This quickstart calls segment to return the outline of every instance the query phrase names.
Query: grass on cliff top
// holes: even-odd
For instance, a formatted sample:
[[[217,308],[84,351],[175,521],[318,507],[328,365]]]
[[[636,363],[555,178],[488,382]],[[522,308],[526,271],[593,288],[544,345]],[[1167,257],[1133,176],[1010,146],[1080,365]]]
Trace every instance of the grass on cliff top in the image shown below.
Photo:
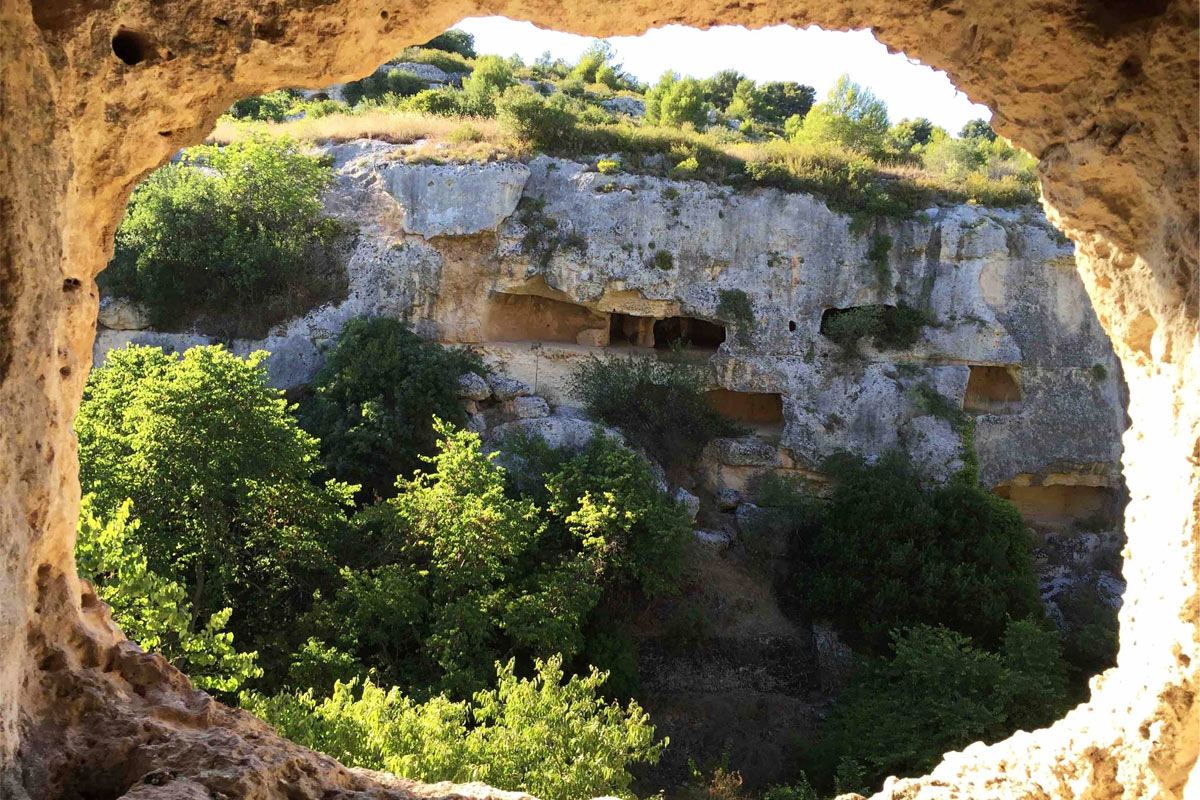
[[[539,149],[550,155],[573,158],[618,152],[624,171],[680,179],[694,179],[745,189],[768,187],[813,194],[825,200],[830,207],[864,221],[877,217],[905,218],[922,209],[941,204],[973,203],[996,208],[1036,203],[1037,187],[1008,174],[994,179],[973,174],[957,181],[918,166],[888,166],[832,145],[805,144],[783,140],[749,141],[735,132],[717,128],[702,132],[685,128],[663,127],[622,121],[615,124],[576,123]],[[260,131],[314,144],[339,143],[364,138],[414,146],[404,158],[420,162],[489,162],[531,157],[535,149],[512,135],[494,118],[429,115],[389,108],[372,108],[278,122],[248,122],[222,118],[208,140],[212,143],[228,143]]]

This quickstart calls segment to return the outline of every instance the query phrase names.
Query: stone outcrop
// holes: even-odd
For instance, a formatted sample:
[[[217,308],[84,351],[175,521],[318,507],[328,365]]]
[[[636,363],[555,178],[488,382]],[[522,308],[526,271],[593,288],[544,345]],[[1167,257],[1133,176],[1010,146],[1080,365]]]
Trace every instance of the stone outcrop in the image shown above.
[[[93,279],[107,261],[124,200],[138,180],[180,147],[198,142],[233,100],[279,86],[322,86],[363,76],[403,45],[426,40],[465,15],[504,14],[579,33],[611,35],[663,24],[814,24],[841,29],[869,27],[890,46],[947,71],[959,87],[994,110],[997,130],[1039,157],[1044,203],[1051,221],[1077,243],[1076,268],[1122,363],[1130,399],[1123,458],[1129,492],[1125,596],[1118,667],[1094,681],[1090,700],[1047,729],[951,754],[927,777],[888,783],[881,798],[1134,798],[1195,796],[1200,780],[1200,578],[1200,403],[1197,168],[1200,67],[1196,60],[1197,7],[1189,1],[1043,3],[981,0],[895,2],[780,0],[737,6],[714,2],[571,4],[546,0],[442,3],[418,8],[360,0],[288,5],[209,0],[186,4],[6,0],[0,7],[0,141],[5,177],[0,186],[0,414],[5,421],[0,446],[0,768],[8,795],[66,796],[71,775],[117,774],[97,796],[354,797],[347,773],[227,710],[195,715],[186,681],[166,666],[158,682],[122,677],[123,645],[75,574],[71,552],[80,496],[71,426],[91,356],[98,299]]]

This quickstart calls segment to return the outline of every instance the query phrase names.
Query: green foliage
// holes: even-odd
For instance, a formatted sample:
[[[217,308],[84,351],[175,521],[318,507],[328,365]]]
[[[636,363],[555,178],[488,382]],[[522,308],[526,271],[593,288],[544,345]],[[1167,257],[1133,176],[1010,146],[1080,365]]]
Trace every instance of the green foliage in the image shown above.
[[[815,99],[815,90],[809,86],[790,81],[764,83],[758,88],[760,102],[762,106],[759,119],[764,123],[776,129],[783,129],[787,120],[794,118],[803,118],[812,107]]]
[[[497,117],[501,125],[513,136],[535,148],[545,150],[569,141],[575,128],[576,119],[574,114],[549,102],[537,92],[527,86],[519,85],[507,89],[496,102]]]
[[[1079,585],[1070,592],[1059,596],[1057,600],[1068,633],[1064,642],[1065,654],[1075,673],[1074,677],[1076,685],[1082,686],[1092,676],[1115,665],[1118,648],[1118,618],[1116,610],[1102,600],[1096,588],[1091,585]]]
[[[362,486],[361,499],[390,496],[396,476],[409,476],[420,464],[420,457],[434,453],[436,442],[432,419],[436,416],[456,425],[465,424],[465,416],[457,394],[458,376],[469,371],[484,374],[482,362],[468,351],[447,349],[416,336],[400,321],[384,317],[349,321],[311,384],[311,392],[298,411],[302,426],[321,442],[321,462],[333,477]]]
[[[875,305],[859,306],[848,309],[834,309],[827,312],[820,331],[840,346],[843,357],[850,358],[858,355],[860,341],[869,337],[879,349],[906,349],[912,346],[920,336],[921,328],[929,324],[929,317],[924,311],[902,303],[895,306]]]
[[[759,120],[763,118],[767,107],[753,80],[745,79],[737,84],[731,101],[725,111],[728,116],[743,120]]]
[[[737,87],[746,77],[735,69],[725,69],[716,73],[711,77],[700,82],[704,98],[713,107],[719,109],[726,109],[732,101]]]
[[[233,635],[223,631],[233,611],[227,607],[216,611],[201,626],[183,586],[152,571],[142,548],[134,539],[141,522],[131,518],[131,504],[127,499],[118,506],[106,522],[95,513],[92,495],[85,495],[82,500],[75,554],[79,576],[93,583],[98,597],[112,608],[113,619],[128,637],[139,643],[145,650],[158,652],[187,674],[196,686],[211,692],[236,692],[244,682],[262,675],[262,670],[256,666],[257,652],[240,653],[233,647]]]
[[[417,63],[428,64],[448,73],[470,73],[473,66],[473,60],[458,53],[438,48],[410,47],[405,49],[396,57],[391,59],[389,63]]]
[[[871,155],[881,153],[889,125],[886,105],[869,90],[853,82],[848,75],[842,75],[822,103],[816,105],[804,118],[796,134],[797,141],[834,144],[851,151]]]
[[[943,625],[989,646],[999,643],[1007,618],[1040,617],[1041,612],[1031,558],[1031,542],[1023,520],[1013,505],[983,489],[957,481],[935,486],[927,485],[904,454],[892,452],[869,464],[847,454],[831,457],[823,468],[837,483],[831,498],[819,512],[799,526],[799,593],[814,616],[828,617],[879,649],[893,627],[917,623]]]
[[[892,241],[890,237],[885,235],[876,235],[872,239],[867,252],[867,260],[872,266],[876,274],[878,284],[882,290],[888,290],[891,275],[888,258],[891,249]]]
[[[294,108],[300,99],[300,93],[294,90],[286,89],[280,89],[260,96],[245,98],[234,103],[228,113],[236,119],[241,119],[263,121],[281,121],[294,112]]]
[[[893,148],[901,154],[911,153],[914,149],[929,142],[934,132],[934,125],[926,118],[921,117],[914,119],[904,119],[892,127],[889,133]]]
[[[459,55],[466,59],[473,59],[476,55],[474,47],[474,36],[466,31],[451,29],[440,34],[424,44],[423,48],[438,50]]]
[[[733,322],[735,326],[735,339],[740,347],[748,348],[753,345],[754,320],[753,309],[749,298],[745,292],[739,289],[727,290],[722,289],[719,294],[719,300],[716,313],[719,318]]]
[[[510,475],[483,452],[477,434],[452,430],[439,422],[440,450],[430,461],[434,469],[399,484],[399,495],[361,517],[363,543],[384,542],[374,564],[343,569],[340,589],[328,600],[318,600],[306,623],[320,643],[296,662],[310,673],[333,674],[321,658],[337,663],[345,652],[408,691],[440,690],[462,697],[483,686],[497,657],[546,657],[558,653],[570,658],[584,651],[590,619],[607,591],[657,593],[672,587],[680,568],[680,552],[691,525],[679,507],[657,490],[647,465],[630,451],[599,434],[578,454],[514,447],[527,466],[519,472],[527,482],[510,492]]]
[[[606,41],[598,40],[582,53],[579,60],[570,73],[570,78],[576,79],[585,84],[600,84],[611,90],[626,88],[632,88],[632,81],[621,72],[621,66],[614,62],[615,54],[611,46]]]
[[[491,117],[496,115],[496,99],[507,89],[516,84],[511,65],[497,56],[489,55],[477,59],[472,74],[463,81],[462,90],[462,101],[463,113],[483,117]]]
[[[858,768],[860,786],[876,788],[886,775],[907,776],[926,773],[949,751],[959,749],[974,741],[995,742],[1019,728],[1029,730],[1049,724],[1064,711],[1065,675],[1057,633],[1027,620],[1009,622],[997,653],[980,648],[968,638],[945,628],[919,624],[893,636],[891,655],[870,660],[857,673],[831,713],[819,743],[813,750],[815,773],[829,775],[840,765],[844,784],[847,767]]]
[[[437,116],[458,116],[467,113],[463,100],[462,92],[442,87],[441,89],[427,89],[419,92],[407,100],[403,105],[403,109],[416,113]]]
[[[990,142],[995,140],[997,135],[990,125],[988,121],[981,119],[976,119],[967,122],[961,130],[959,136],[963,139],[984,139]]]
[[[711,406],[706,396],[707,382],[704,372],[690,366],[649,357],[630,358],[611,357],[602,359],[594,358],[585,362],[572,373],[570,393],[580,400],[590,416],[619,429],[657,460],[668,466],[692,464],[711,438],[739,433],[739,429]]]
[[[1104,381],[1108,376],[1108,369],[1102,364],[1096,363],[1089,369],[1094,380],[1098,382]]]
[[[654,255],[652,261],[654,267],[665,271],[674,268],[674,257],[669,251],[663,250],[657,250]]]
[[[128,497],[143,523],[130,534],[149,560],[150,570],[186,586],[196,617],[210,617],[228,607],[240,610],[230,623],[240,642],[252,644],[268,660],[279,656],[282,637],[329,571],[325,543],[339,532],[353,487],[334,483],[316,484],[318,442],[296,426],[280,391],[267,387],[262,350],[241,360],[219,346],[194,347],[181,356],[164,354],[159,348],[132,346],[110,352],[105,364],[90,373],[75,424],[80,454],[80,481],[85,492],[95,492],[94,509],[99,517],[112,517]]]
[[[399,105],[402,98],[410,97],[427,90],[428,83],[408,70],[394,69],[381,69],[362,79],[347,83],[342,91],[346,104],[353,106],[365,100],[369,100],[386,105]]]
[[[214,327],[230,335],[262,334],[267,327],[331,294],[332,246],[342,231],[338,223],[322,215],[321,196],[332,178],[328,164],[303,153],[293,141],[254,135],[223,147],[207,146],[187,150],[182,164],[161,167],[135,190],[117,234],[115,254],[101,282],[108,291],[143,301],[150,309],[156,327],[184,325],[199,313],[206,313]]]
[[[621,165],[619,161],[612,159],[600,159],[597,163],[597,169],[601,174],[608,175],[615,174],[620,171]]]
[[[532,260],[544,269],[549,265],[555,253],[561,248],[573,249],[582,252],[586,252],[588,240],[576,231],[560,229],[558,220],[543,213],[544,200],[525,197],[520,200],[518,206],[518,218],[526,231],[521,243],[522,252],[530,256]]]
[[[963,192],[969,200],[985,205],[1010,205],[1037,202],[1036,161],[1030,156],[999,137],[978,135],[966,138],[951,138],[936,130],[927,143],[919,149],[923,165],[942,183]]]
[[[672,127],[688,124],[699,130],[707,127],[709,107],[704,98],[704,93],[699,81],[689,77],[680,78],[676,73],[668,71],[660,79],[653,89],[646,94],[645,119],[651,124]]]
[[[418,704],[394,688],[388,692],[367,680],[360,690],[355,683],[339,683],[331,697],[319,700],[310,692],[274,696],[243,695],[242,705],[274,725],[286,737],[335,757],[347,765],[381,770],[425,781],[480,781],[552,800],[567,800],[604,795],[632,798],[630,765],[657,762],[668,740],[657,740],[647,714],[632,700],[626,708],[606,702],[600,692],[607,675],[594,671],[564,681],[560,658],[538,661],[531,679],[517,678],[512,662],[496,664],[497,688],[477,693],[471,702],[451,702],[442,695]]]

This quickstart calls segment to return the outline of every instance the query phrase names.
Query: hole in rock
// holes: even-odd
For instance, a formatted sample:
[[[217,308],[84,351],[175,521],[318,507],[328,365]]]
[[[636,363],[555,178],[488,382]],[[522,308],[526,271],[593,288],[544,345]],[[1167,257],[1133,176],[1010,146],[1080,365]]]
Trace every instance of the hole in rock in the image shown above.
[[[655,346],[655,318],[615,312],[610,315],[609,336],[609,344],[613,346],[629,346],[650,348]]]
[[[581,344],[603,346],[608,334],[607,322],[604,315],[573,303],[533,295],[494,293],[488,302],[484,324],[484,336],[489,341],[534,341]]]
[[[705,320],[686,317],[672,317],[656,321],[653,326],[653,339],[655,348],[664,349],[680,346],[685,348],[716,351],[726,338],[725,326]]]
[[[1058,484],[1042,485],[1023,485],[1007,483],[996,486],[992,492],[1013,503],[1031,526],[1039,529],[1055,531],[1082,528],[1090,531],[1107,530],[1119,525],[1121,509],[1120,496],[1116,489],[1104,486]]]
[[[708,391],[707,397],[714,408],[737,422],[757,431],[772,432],[782,430],[784,423],[782,395],[776,393],[742,392],[720,388]]]
[[[963,405],[965,411],[979,413],[1012,413],[1021,409],[1022,393],[1013,367],[995,366],[971,365]]]
[[[153,52],[150,40],[145,34],[122,27],[113,37],[111,42],[113,53],[127,65],[133,66],[147,60]]]

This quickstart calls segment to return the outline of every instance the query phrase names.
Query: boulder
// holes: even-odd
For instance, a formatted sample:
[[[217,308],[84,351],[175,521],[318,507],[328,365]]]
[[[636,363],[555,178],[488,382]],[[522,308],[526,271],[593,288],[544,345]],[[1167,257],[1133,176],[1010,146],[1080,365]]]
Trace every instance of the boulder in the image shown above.
[[[855,666],[854,654],[840,637],[832,623],[826,620],[817,620],[812,624],[812,634],[817,663],[818,680],[822,690],[832,694],[838,693],[845,687]]]
[[[602,101],[601,105],[608,110],[617,114],[621,114],[633,117],[643,117],[645,114],[645,101],[632,97],[621,95]]]
[[[732,536],[728,533],[721,531],[717,531],[698,529],[692,532],[696,540],[700,545],[721,551],[727,549],[732,543]]]
[[[141,303],[125,298],[106,297],[101,299],[97,319],[99,324],[112,330],[142,330],[150,327],[150,317],[149,310]]]
[[[738,507],[742,500],[741,494],[738,490],[730,488],[725,488],[717,491],[714,496],[714,501],[718,510],[725,512],[735,511]]]
[[[690,520],[695,521],[700,509],[700,501],[698,497],[683,487],[679,487],[676,491],[673,499],[677,502],[683,505],[687,512]]]
[[[494,373],[487,376],[487,382],[496,399],[503,401],[530,394],[530,388],[523,382]]]
[[[486,380],[481,376],[472,372],[468,372],[459,376],[457,393],[458,397],[474,401],[482,401],[490,397],[492,392]]]
[[[518,396],[506,401],[503,406],[506,412],[520,419],[533,419],[545,417],[549,417],[550,413],[549,405],[543,398],[536,396]]]

